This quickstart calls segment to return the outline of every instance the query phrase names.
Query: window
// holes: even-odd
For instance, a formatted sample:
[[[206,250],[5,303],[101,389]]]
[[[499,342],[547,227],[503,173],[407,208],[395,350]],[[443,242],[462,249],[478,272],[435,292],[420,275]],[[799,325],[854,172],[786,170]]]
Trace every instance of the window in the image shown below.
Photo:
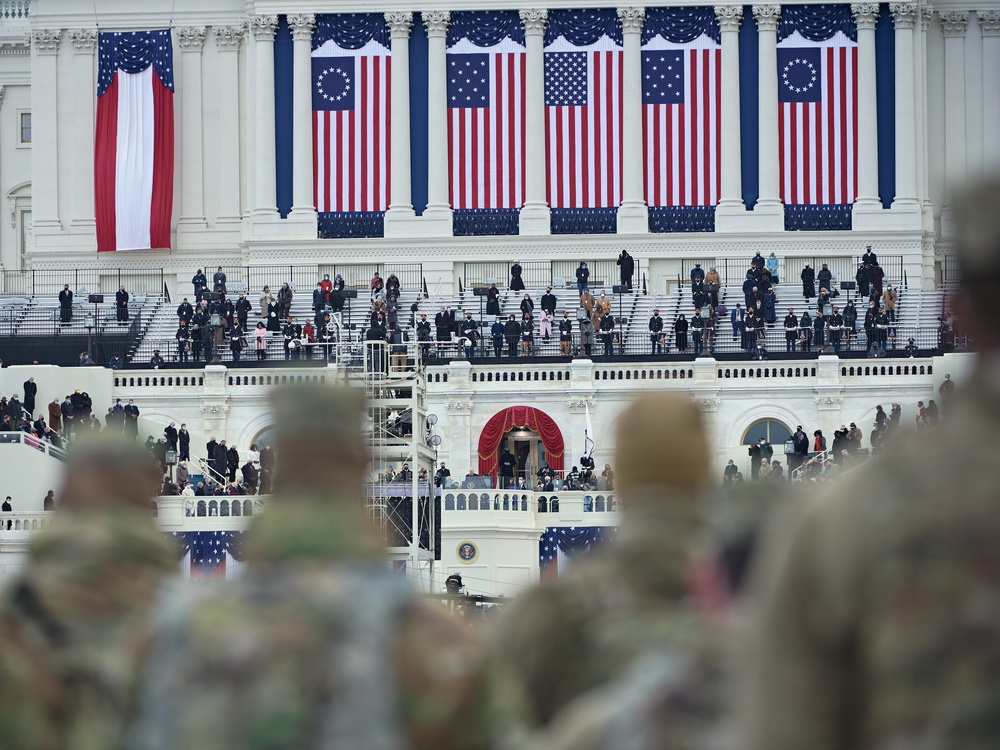
[[[19,143],[22,145],[30,145],[32,141],[31,122],[31,111],[23,111],[19,113]]]
[[[751,425],[744,434],[742,444],[747,445],[758,442],[762,436],[772,445],[781,445],[791,437],[791,431],[787,426],[780,422],[773,420],[764,419],[756,422]]]

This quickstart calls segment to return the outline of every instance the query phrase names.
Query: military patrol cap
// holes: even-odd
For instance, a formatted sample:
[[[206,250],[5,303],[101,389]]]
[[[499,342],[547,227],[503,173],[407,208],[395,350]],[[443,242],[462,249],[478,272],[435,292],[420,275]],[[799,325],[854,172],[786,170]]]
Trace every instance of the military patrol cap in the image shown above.
[[[618,468],[616,478],[621,491],[627,495],[631,488],[661,485],[690,489],[700,488],[705,482],[708,468],[709,445],[699,410],[689,399],[677,394],[663,392],[646,394],[634,401],[619,417],[616,444]]]

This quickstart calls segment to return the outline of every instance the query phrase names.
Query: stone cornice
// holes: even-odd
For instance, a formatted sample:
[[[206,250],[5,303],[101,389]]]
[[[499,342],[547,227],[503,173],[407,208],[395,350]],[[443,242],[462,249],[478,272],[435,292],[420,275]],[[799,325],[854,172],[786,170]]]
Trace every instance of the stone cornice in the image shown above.
[[[617,9],[617,14],[621,22],[624,33],[641,33],[645,17],[645,8],[630,6],[628,7],[622,7]]]
[[[95,30],[73,30],[68,33],[75,52],[82,54],[91,54],[96,50],[98,38],[98,32]]]
[[[714,7],[715,14],[720,26],[721,31],[738,31],[743,20],[744,14],[744,10],[742,5],[719,5]]]
[[[206,29],[203,27],[182,27],[176,29],[178,44],[181,50],[188,51],[201,51],[203,47],[206,36]]]
[[[413,24],[413,13],[409,11],[392,11],[384,14],[385,20],[389,28],[392,38],[408,38]]]
[[[544,33],[547,22],[548,11],[546,9],[533,8],[529,9],[524,9],[519,11],[519,16],[525,29],[525,33],[529,35],[540,35]]]
[[[939,13],[939,19],[941,24],[944,37],[964,37],[970,16],[969,11],[946,11]]]
[[[759,31],[776,31],[780,19],[781,9],[781,5],[753,5],[753,14]]]
[[[450,22],[451,15],[449,11],[426,11],[422,16],[429,37],[442,37],[446,35]]]
[[[859,30],[874,30],[879,16],[880,9],[878,3],[858,3],[851,5],[852,14]]]

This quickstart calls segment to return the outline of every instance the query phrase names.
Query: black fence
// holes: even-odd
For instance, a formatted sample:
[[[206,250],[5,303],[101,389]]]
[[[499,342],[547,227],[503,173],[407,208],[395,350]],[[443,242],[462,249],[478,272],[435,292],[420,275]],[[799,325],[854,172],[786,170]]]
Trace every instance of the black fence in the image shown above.
[[[338,273],[344,278],[346,288],[366,291],[370,289],[370,283],[376,271],[384,280],[395,273],[403,290],[421,290],[423,282],[421,263],[371,263],[365,264],[274,265],[252,266],[222,266],[227,278],[227,293],[243,291],[253,298],[267,285],[274,294],[286,281],[298,292],[309,292],[328,274],[333,281]],[[210,288],[219,266],[203,269]]]
[[[832,257],[812,256],[788,256],[779,258],[779,279],[781,284],[801,284],[801,273],[807,263],[818,273],[824,262],[839,282],[854,281],[858,267],[862,261],[860,256],[836,256]],[[682,260],[681,284],[689,283],[691,271],[697,262],[706,273],[712,266],[718,271],[723,284],[742,284],[750,265],[750,257],[742,258],[723,258],[719,259],[707,258],[690,258]],[[890,255],[878,254],[878,262],[885,272],[885,281],[902,286],[906,281],[903,271],[903,255]],[[762,252],[766,259],[767,253]]]
[[[533,290],[550,286],[561,288],[576,288],[576,272],[581,260],[555,261],[527,261],[521,263],[523,269],[522,278],[526,287]],[[466,262],[463,281],[466,289],[478,286],[486,286],[494,279],[500,288],[508,288],[510,283],[510,268],[513,261]],[[612,286],[619,283],[620,275],[615,260],[599,260],[581,259],[586,262],[590,273],[588,284],[592,288]]]
[[[0,295],[19,296],[57,295],[67,283],[77,297],[90,294],[114,295],[123,285],[130,294],[167,295],[162,267],[145,269],[118,268],[96,269],[58,269],[8,270],[0,273]]]

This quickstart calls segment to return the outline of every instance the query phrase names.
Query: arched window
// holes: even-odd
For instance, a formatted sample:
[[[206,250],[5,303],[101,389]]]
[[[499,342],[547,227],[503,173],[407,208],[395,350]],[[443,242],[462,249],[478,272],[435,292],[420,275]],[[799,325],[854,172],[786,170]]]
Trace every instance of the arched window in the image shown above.
[[[781,445],[791,437],[791,431],[786,425],[779,421],[768,419],[763,419],[755,422],[746,430],[741,441],[743,445],[749,445],[758,442],[762,436],[773,445]]]

